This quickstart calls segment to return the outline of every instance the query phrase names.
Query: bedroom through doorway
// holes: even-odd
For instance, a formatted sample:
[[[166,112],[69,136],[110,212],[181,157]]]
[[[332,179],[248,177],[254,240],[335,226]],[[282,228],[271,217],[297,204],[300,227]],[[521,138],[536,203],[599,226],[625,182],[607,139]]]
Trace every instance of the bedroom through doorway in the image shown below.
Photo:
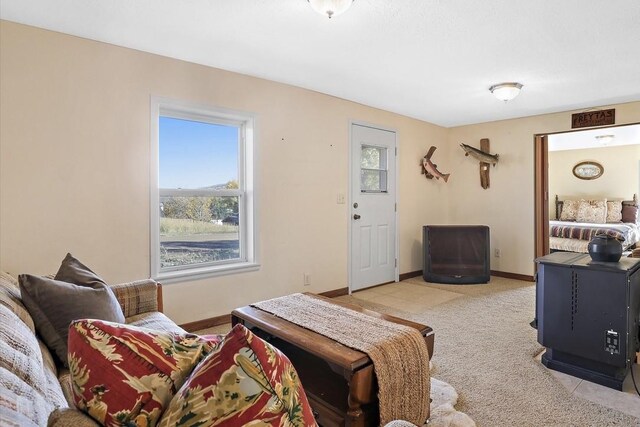
[[[640,124],[631,124],[542,135],[535,136],[535,170],[536,242],[535,253],[537,257],[556,251],[587,253],[588,242],[597,233],[605,232],[620,239],[626,251],[640,246],[640,220],[637,207],[640,196]]]

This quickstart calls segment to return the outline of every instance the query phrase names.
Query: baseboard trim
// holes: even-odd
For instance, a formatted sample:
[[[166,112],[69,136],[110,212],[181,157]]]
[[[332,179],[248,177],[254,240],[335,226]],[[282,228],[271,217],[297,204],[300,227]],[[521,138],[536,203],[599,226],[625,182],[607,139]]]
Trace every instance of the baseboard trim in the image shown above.
[[[347,287],[343,287],[345,288],[341,288],[328,291],[322,292],[318,295],[324,296],[329,298],[333,298],[341,296],[348,295],[349,293],[349,288]]]
[[[179,325],[182,328],[188,332],[194,332],[200,330],[231,323],[231,314],[218,316],[204,319]],[[334,298],[339,296],[348,295],[348,287],[345,287],[320,293],[320,295],[330,298]]]
[[[518,274],[493,270],[491,270],[490,273],[493,276],[506,278],[525,281],[531,282],[535,282],[534,276]]]
[[[192,332],[226,324],[231,322],[231,314],[227,314],[178,325],[188,332]],[[533,282],[535,277],[531,276],[491,270],[491,275],[493,276]],[[331,298],[348,295],[349,291],[348,287],[345,287],[319,293],[320,295]],[[400,274],[399,277],[400,281],[423,275],[422,274],[422,270]]]
[[[499,271],[495,270],[491,270],[490,273],[493,276],[513,279],[526,281],[533,282],[535,281],[533,276],[519,274]],[[415,277],[422,276],[423,272],[421,270],[400,274],[399,277],[400,281],[406,280]]]
[[[189,332],[192,332],[213,327],[223,325],[231,322],[231,314],[223,315],[200,320],[179,325],[180,327]]]
[[[403,273],[399,275],[399,280],[401,281],[409,279],[415,277],[422,276],[423,273],[422,270],[418,270],[418,271],[409,272],[407,273]]]

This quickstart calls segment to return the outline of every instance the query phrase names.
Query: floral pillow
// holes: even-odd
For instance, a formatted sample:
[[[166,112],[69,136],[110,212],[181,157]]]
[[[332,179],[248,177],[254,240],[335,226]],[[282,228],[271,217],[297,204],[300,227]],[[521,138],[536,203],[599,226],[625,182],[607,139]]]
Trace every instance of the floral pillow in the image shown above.
[[[607,212],[606,223],[617,223],[621,222],[622,218],[622,201],[607,201]]]
[[[579,206],[580,202],[579,200],[565,200],[562,205],[562,208],[559,219],[562,221],[576,221]]]
[[[262,426],[317,426],[296,371],[285,355],[241,325],[236,325],[220,345],[200,363],[174,397],[162,416],[159,427],[225,426],[230,427],[249,425]]]
[[[200,360],[212,351],[221,340],[220,336],[202,336],[157,331],[126,325],[96,320],[79,320],[71,323],[69,330],[68,356],[74,399],[76,406],[104,426],[154,426],[173,396]]]
[[[607,215],[607,205],[606,200],[581,200],[578,209],[576,221],[586,223],[605,223]]]

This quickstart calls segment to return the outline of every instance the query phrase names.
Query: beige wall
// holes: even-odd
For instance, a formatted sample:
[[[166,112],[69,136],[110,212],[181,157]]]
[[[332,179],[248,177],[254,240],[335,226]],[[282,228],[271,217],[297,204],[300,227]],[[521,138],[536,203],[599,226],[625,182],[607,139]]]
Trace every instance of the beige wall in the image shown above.
[[[151,94],[258,114],[257,169],[260,271],[165,286],[166,313],[180,323],[225,314],[235,307],[257,300],[297,291],[320,292],[347,286],[348,206],[336,204],[336,193],[348,193],[348,150],[349,120],[358,120],[398,130],[399,141],[399,209],[400,273],[421,270],[421,225],[431,223],[488,224],[491,228],[492,248],[502,249],[501,258],[491,257],[493,270],[529,275],[533,273],[534,243],[534,179],[533,134],[570,130],[570,112],[458,127],[449,129],[298,88],[127,49],[2,21],[0,34],[0,268],[15,274],[25,272],[38,274],[54,272],[67,250],[84,260],[111,283],[149,277],[149,99]],[[491,151],[500,154],[500,163],[491,170],[491,189],[481,189],[477,162],[465,156],[458,143],[478,146],[480,138],[491,138]],[[418,162],[432,144],[438,147],[433,159],[443,173],[452,173],[448,184],[424,178],[419,172]],[[616,105],[616,123],[640,122],[640,102]],[[302,288],[303,271],[312,275],[312,286]]]
[[[449,129],[448,139],[451,145],[449,167],[452,176],[448,202],[450,220],[455,223],[488,224],[491,229],[492,248],[491,269],[519,274],[532,275],[534,270],[534,135],[570,130],[572,111],[558,113],[458,127]],[[478,162],[464,156],[464,152],[456,145],[463,143],[478,147],[481,138],[490,138],[491,152],[500,154],[500,160],[496,167],[491,168],[491,187],[485,191],[480,187]],[[640,122],[640,102],[598,107],[616,109],[616,124]],[[497,248],[501,250],[501,258],[496,258],[493,251]]]
[[[632,145],[572,150],[549,152],[549,193],[552,201],[549,205],[550,218],[555,218],[555,195],[559,196],[561,201],[567,198],[601,198],[630,200],[634,194],[639,194],[640,176],[640,145]],[[578,163],[585,161],[597,161],[604,167],[604,173],[600,178],[593,180],[582,180],[575,177],[573,173],[573,167]]]
[[[398,130],[399,141],[399,225],[401,273],[421,270],[421,225],[446,222],[446,185],[422,178],[417,164],[431,144],[440,147],[437,156],[446,156],[447,129],[307,90],[3,21],[0,30],[0,268],[15,274],[26,272],[37,274],[54,272],[67,251],[72,252],[111,283],[149,277],[149,104],[151,95],[257,113],[257,170],[260,271],[165,286],[165,312],[179,323],[230,313],[230,309],[257,300],[299,291],[320,292],[347,286],[348,205],[336,203],[337,192],[348,194],[348,160],[349,120],[358,120]],[[303,288],[303,271],[312,275],[312,285]]]

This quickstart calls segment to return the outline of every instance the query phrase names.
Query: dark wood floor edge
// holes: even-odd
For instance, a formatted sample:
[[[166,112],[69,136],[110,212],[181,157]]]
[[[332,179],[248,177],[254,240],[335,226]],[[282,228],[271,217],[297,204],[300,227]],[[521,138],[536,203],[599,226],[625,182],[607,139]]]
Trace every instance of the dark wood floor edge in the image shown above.
[[[506,278],[526,281],[533,282],[535,281],[534,276],[518,274],[493,270],[491,270],[490,273],[493,276]]]
[[[231,322],[231,314],[223,315],[200,320],[179,325],[182,328],[189,332],[192,332],[221,325],[226,324]]]
[[[345,288],[341,288],[323,292],[319,293],[319,295],[324,296],[329,298],[333,298],[349,294],[349,290],[348,287],[343,287]]]
[[[399,280],[401,281],[409,279],[415,277],[422,276],[423,273],[422,270],[418,270],[418,271],[409,272],[400,274],[399,276]]]

